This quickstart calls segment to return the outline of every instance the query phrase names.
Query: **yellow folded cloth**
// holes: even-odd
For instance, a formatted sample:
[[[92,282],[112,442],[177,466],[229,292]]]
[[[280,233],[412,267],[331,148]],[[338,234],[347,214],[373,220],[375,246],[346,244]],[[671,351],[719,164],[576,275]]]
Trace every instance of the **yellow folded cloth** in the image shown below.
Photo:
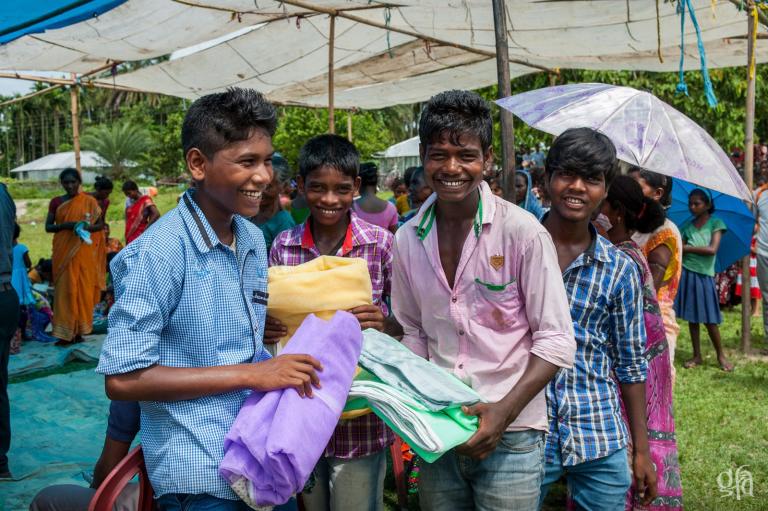
[[[282,339],[279,346],[274,345],[275,356],[299,327],[308,314],[312,313],[324,320],[328,320],[339,310],[347,310],[358,306],[372,304],[372,286],[366,260],[359,258],[348,258],[329,256],[322,256],[309,262],[295,266],[275,266],[268,269],[268,299],[267,314],[285,324],[288,332],[286,338]],[[342,415],[342,419],[349,419],[370,413],[370,409],[352,411]]]

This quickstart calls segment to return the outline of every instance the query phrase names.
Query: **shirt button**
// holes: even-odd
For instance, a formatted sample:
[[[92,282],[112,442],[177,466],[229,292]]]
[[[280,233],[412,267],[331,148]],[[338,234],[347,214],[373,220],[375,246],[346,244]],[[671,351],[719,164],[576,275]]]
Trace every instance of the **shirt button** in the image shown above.
[[[452,302],[455,303],[457,302],[457,297],[455,296],[454,295],[451,299]]]
[[[461,336],[463,336],[465,334],[464,330],[459,330],[458,334]]]

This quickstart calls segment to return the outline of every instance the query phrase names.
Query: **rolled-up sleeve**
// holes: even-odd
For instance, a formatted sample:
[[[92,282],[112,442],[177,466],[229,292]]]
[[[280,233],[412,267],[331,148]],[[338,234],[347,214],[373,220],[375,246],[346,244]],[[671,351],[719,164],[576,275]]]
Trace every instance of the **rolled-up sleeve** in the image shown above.
[[[646,342],[646,335],[644,319],[642,290],[640,284],[640,278],[633,262],[626,262],[620,270],[620,276],[617,280],[618,287],[609,311],[612,330],[611,349],[610,351],[616,376],[620,383],[641,383],[646,380],[647,368],[647,362],[644,355]]]
[[[520,285],[525,301],[525,309],[532,336],[531,354],[559,367],[570,368],[573,364],[576,347],[571,314],[554,245],[548,233],[541,232],[529,242],[523,253],[520,272]]]
[[[108,317],[109,327],[96,371],[105,375],[111,375],[127,373],[157,364],[159,360],[158,346],[162,332],[168,323],[170,316],[179,300],[183,285],[183,270],[173,267],[161,257],[149,251],[131,251],[129,246],[112,261],[111,268],[114,281],[115,300]]]
[[[392,307],[394,315],[403,328],[404,332],[402,343],[416,354],[424,358],[428,358],[427,338],[421,327],[421,307],[413,292],[409,268],[405,263],[408,259],[408,241],[403,233],[398,232],[395,236],[392,276]]]

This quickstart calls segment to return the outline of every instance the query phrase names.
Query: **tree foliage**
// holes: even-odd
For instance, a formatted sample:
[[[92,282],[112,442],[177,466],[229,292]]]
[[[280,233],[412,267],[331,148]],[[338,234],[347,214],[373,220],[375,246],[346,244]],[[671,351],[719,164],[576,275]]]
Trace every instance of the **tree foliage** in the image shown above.
[[[140,161],[144,159],[147,151],[150,147],[151,141],[148,131],[144,126],[125,121],[118,121],[110,125],[106,124],[97,125],[88,129],[82,138],[82,145],[83,149],[93,150],[111,165],[111,170],[108,174],[114,179],[124,179],[128,176],[131,169],[138,166]]]

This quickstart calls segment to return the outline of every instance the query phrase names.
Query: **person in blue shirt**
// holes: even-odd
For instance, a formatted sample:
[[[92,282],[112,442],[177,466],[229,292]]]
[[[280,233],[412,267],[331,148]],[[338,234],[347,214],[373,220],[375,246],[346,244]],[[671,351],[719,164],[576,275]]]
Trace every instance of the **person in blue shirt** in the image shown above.
[[[109,329],[97,370],[106,376],[107,395],[114,400],[132,400],[141,402],[141,439],[147,468],[160,511],[187,509],[244,511],[248,509],[218,473],[226,435],[249,391],[294,388],[302,396],[312,396],[313,387],[319,387],[320,362],[306,354],[292,354],[270,358],[262,343],[267,299],[267,257],[263,235],[247,218],[258,214],[261,194],[272,179],[272,137],[276,128],[276,110],[259,92],[234,87],[225,92],[204,96],[193,103],[184,118],[181,135],[186,164],[195,186],[181,197],[179,204],[115,257],[111,264],[116,300],[109,316]]]
[[[570,306],[577,347],[573,368],[560,370],[547,387],[549,426],[545,449],[545,472],[541,494],[542,503],[551,484],[565,475],[570,496],[578,509],[623,510],[632,478],[643,505],[648,505],[656,496],[656,475],[650,457],[647,433],[645,386],[647,364],[644,355],[646,339],[640,278],[633,261],[596,232],[591,223],[592,214],[600,208],[617,168],[616,150],[612,142],[604,135],[590,128],[568,129],[556,139],[547,157],[545,168],[547,189],[553,206],[542,222],[554,240]],[[622,415],[620,395],[625,404],[630,432]],[[631,441],[632,469],[630,474],[627,451]]]

